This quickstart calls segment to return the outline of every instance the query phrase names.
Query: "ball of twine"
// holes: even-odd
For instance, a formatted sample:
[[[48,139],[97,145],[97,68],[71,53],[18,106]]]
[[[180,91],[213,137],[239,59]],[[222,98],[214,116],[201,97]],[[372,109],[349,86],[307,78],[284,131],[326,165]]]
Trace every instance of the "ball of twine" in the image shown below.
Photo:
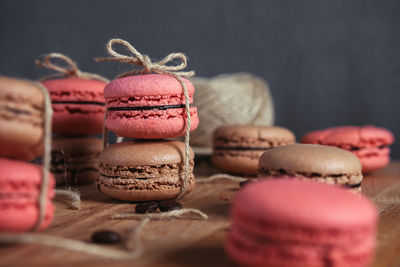
[[[233,74],[221,74],[210,79],[195,77],[190,79],[194,84],[196,91],[194,103],[197,108],[200,122],[199,127],[191,134],[191,142],[193,146],[208,147],[212,147],[212,134],[215,129],[224,124],[241,124],[264,125],[272,125],[274,122],[274,107],[272,98],[267,82],[258,77],[248,73],[237,73]]]

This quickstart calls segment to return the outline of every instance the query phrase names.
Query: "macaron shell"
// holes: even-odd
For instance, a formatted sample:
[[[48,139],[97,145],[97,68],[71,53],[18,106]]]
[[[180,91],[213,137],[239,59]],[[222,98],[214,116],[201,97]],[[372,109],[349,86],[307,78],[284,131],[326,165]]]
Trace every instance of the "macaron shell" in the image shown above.
[[[185,146],[183,142],[170,140],[161,140],[157,141],[126,141],[108,146],[100,155],[99,158],[100,164],[106,164],[118,166],[128,166],[132,167],[139,166],[154,166],[175,163],[183,163],[185,156]],[[189,147],[189,161],[194,159],[194,151]]]
[[[109,130],[120,136],[142,139],[158,139],[179,137],[185,135],[186,131],[186,117],[184,109],[170,109],[168,110],[158,110],[136,111],[132,111],[121,113],[117,113],[109,112],[109,115],[106,120],[106,125]],[[198,126],[199,122],[196,107],[190,108],[191,120],[191,124],[190,131],[194,131]],[[128,113],[130,117],[126,117]]]
[[[360,162],[362,166],[362,172],[365,173],[369,173],[380,169],[386,166],[390,163],[390,156],[386,154],[382,153],[384,151],[379,151],[373,156],[360,156],[355,153],[354,154],[359,157]],[[385,149],[389,150],[388,148]]]
[[[32,160],[39,156],[43,153],[43,128],[39,127],[16,120],[12,119],[8,120],[0,119],[0,148],[0,157],[7,157],[13,159],[17,159],[21,160],[28,161]]]
[[[41,91],[32,81],[14,78],[2,76],[0,76],[0,99],[6,99],[4,98],[14,99],[18,99],[22,102],[29,103],[36,106],[43,106],[44,100],[44,96],[40,93]]]
[[[183,95],[183,90],[181,85],[179,81],[175,78],[169,75],[161,74],[147,74],[143,75],[130,76],[121,78],[111,81],[104,89],[104,98],[123,97],[141,96],[174,95]],[[188,80],[184,78],[181,78],[185,85],[187,89],[188,95],[193,95],[195,90],[193,84]]]
[[[47,88],[50,94],[52,101],[78,101],[101,102],[105,102],[103,94],[103,90],[107,83],[102,81],[85,79],[79,78],[66,78],[62,79],[58,79],[43,81],[43,85]]]
[[[21,232],[31,230],[37,220],[39,212],[38,207],[38,201],[40,184],[42,177],[42,168],[37,165],[20,161],[17,161],[4,158],[0,158],[0,195],[8,196],[0,199],[0,213],[5,216],[0,216],[0,231],[10,231]],[[49,181],[46,204],[46,213],[45,218],[39,229],[45,229],[50,223],[53,216],[54,208],[51,200],[54,195],[54,186],[55,182],[53,176],[49,173]]]
[[[37,202],[26,203],[22,206],[14,205],[14,203],[11,204],[0,200],[0,205],[1,213],[3,218],[0,221],[0,232],[6,231],[7,232],[23,232],[32,230],[36,223],[38,219],[39,211],[38,213]],[[46,208],[46,212],[43,220],[38,229],[43,230],[47,228],[50,225],[53,218],[54,211],[54,207],[51,201],[47,201]]]
[[[375,247],[375,240],[372,238],[364,241],[357,245],[353,244],[341,247],[330,246],[322,247],[317,244],[310,244],[283,242],[263,242],[257,239],[253,240],[245,237],[239,233],[235,233],[236,229],[233,229],[228,235],[225,244],[225,249],[228,255],[243,266],[302,266],[306,267],[317,266],[361,266],[367,266],[372,260],[374,255],[373,251]]]

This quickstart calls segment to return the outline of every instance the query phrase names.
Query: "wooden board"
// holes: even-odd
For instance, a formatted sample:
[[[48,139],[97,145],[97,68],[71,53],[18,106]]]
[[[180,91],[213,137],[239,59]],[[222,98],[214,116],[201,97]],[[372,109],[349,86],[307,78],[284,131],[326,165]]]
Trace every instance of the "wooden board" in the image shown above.
[[[78,252],[74,252],[57,248],[38,245],[17,245],[0,247],[0,266],[7,266],[109,266],[130,266],[134,265],[147,266],[232,266],[233,264],[226,256],[223,249],[223,241],[229,226],[229,209],[232,198],[238,188],[238,183],[229,181],[221,181],[205,184],[198,184],[193,192],[182,201],[185,208],[197,208],[209,215],[209,221],[188,220],[156,221],[150,222],[145,228],[142,235],[142,241],[146,251],[139,259],[132,261],[113,260]],[[132,220],[113,220],[109,218],[114,214],[134,210],[134,204],[117,202],[98,194],[94,186],[85,186],[80,188],[82,195],[82,208],[77,211],[69,209],[66,205],[60,202],[56,202],[56,211],[54,220],[51,226],[45,233],[50,235],[66,237],[89,242],[92,232],[102,229],[112,229],[124,235],[140,222]],[[377,205],[380,215],[376,260],[373,266],[400,266],[400,162],[392,162],[388,167],[371,175],[364,177],[363,188],[363,193],[371,198]],[[204,157],[197,160],[196,167],[196,178],[200,179],[217,172],[211,166],[208,158]],[[113,248],[124,249],[123,245],[114,245]]]

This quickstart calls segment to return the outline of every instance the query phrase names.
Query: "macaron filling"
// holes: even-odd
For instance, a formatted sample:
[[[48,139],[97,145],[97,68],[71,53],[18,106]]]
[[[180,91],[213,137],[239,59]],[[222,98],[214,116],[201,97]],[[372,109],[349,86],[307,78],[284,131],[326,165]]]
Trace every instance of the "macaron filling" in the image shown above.
[[[277,178],[292,177],[301,180],[305,180],[324,183],[329,184],[342,186],[348,188],[354,189],[356,191],[361,188],[362,178],[363,178],[362,174],[328,174],[324,175],[317,173],[313,172],[309,172],[289,171],[282,169],[274,170],[261,167],[258,172],[258,177],[265,177],[265,176],[273,178]]]

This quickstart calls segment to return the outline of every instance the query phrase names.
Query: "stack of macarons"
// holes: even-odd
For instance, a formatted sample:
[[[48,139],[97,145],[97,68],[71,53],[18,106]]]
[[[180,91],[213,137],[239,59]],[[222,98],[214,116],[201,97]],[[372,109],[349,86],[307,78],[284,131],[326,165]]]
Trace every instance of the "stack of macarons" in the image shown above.
[[[225,125],[216,129],[213,134],[213,147],[212,162],[217,168],[230,173],[251,176],[255,176],[257,173],[259,159],[262,154],[272,148],[295,143],[295,135],[289,130],[283,127],[271,126],[241,125]]]
[[[99,159],[99,175],[97,181],[98,190],[103,194],[116,199],[128,201],[145,201],[171,199],[179,195],[185,176],[185,146],[182,142],[162,139],[182,136],[186,133],[187,119],[185,107],[185,99],[182,86],[177,79],[169,75],[157,74],[143,74],[145,75],[128,76],[111,81],[104,89],[104,94],[107,110],[106,127],[119,136],[135,139],[111,145],[101,152]],[[197,109],[191,106],[193,102],[194,87],[189,80],[182,78],[187,88],[190,104],[191,132],[198,127]],[[193,174],[194,158],[193,152],[189,147],[189,175],[185,192],[189,193],[193,188],[195,183]]]
[[[73,77],[66,77],[68,78],[55,79],[43,81],[42,84],[48,89],[51,98],[53,111],[52,126],[53,137],[52,154],[52,171],[56,179],[57,185],[76,185],[88,183],[94,183],[97,175],[98,156],[102,149],[102,140],[94,135],[100,135],[103,129],[105,112],[105,104],[103,93],[106,82],[97,80],[93,80]]]
[[[45,97],[37,84],[29,81],[0,76],[0,169],[0,232],[8,231],[15,232],[22,232],[36,229],[44,229],[49,225],[53,217],[54,209],[51,200],[54,195],[54,179],[50,173],[48,188],[46,194],[45,215],[40,225],[36,225],[39,217],[39,196],[41,187],[43,170],[40,166],[27,162],[36,158],[43,153],[43,143],[45,116]]]

